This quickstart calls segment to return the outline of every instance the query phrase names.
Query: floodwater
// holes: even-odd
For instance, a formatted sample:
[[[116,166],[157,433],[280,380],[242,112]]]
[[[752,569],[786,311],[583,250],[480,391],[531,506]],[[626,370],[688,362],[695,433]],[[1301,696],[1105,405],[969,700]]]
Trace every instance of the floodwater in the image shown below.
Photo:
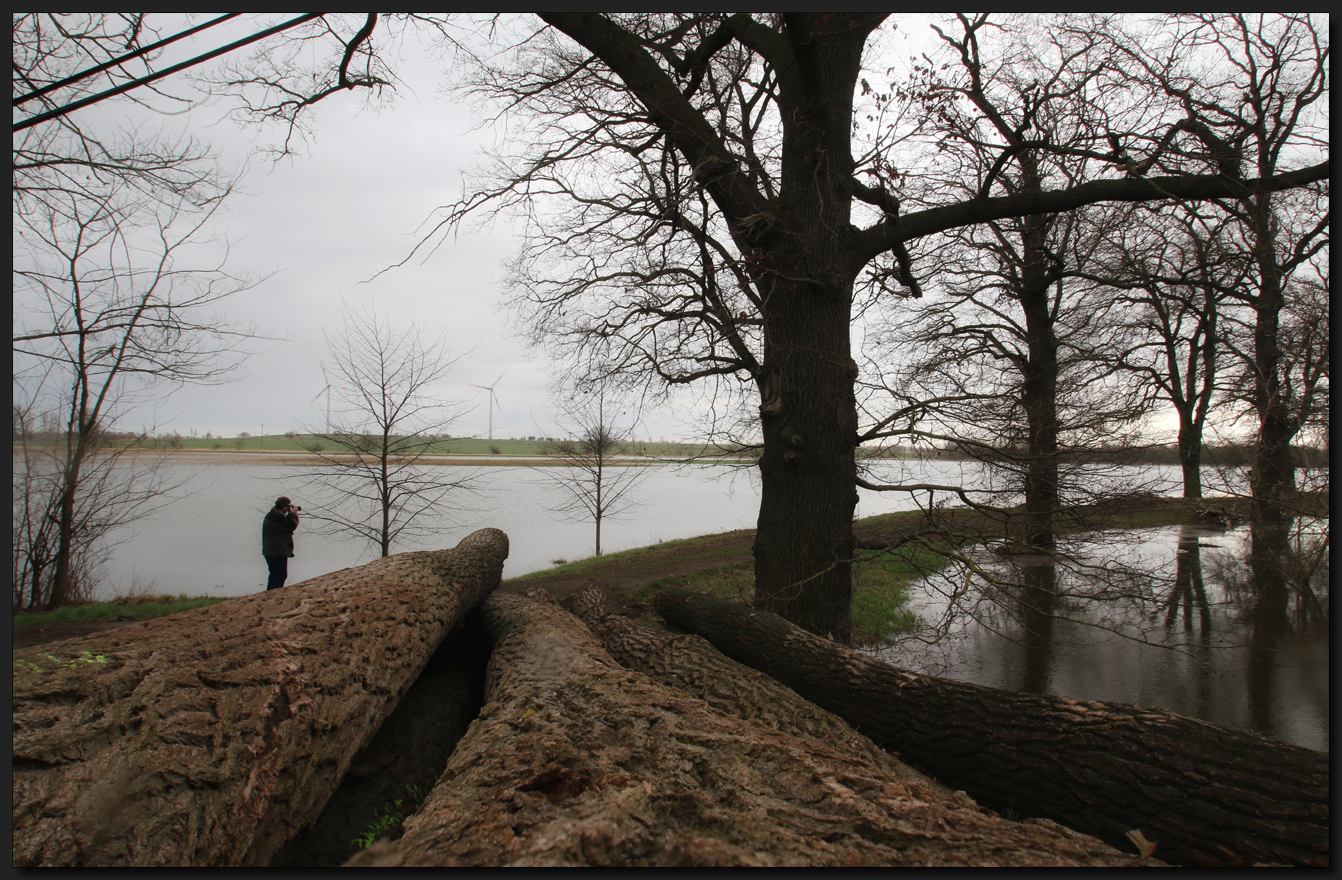
[[[1047,566],[1003,562],[986,547],[966,552],[1000,583],[966,590],[966,571],[959,566],[914,585],[912,606],[927,626],[878,653],[889,662],[919,671],[1011,689],[1154,706],[1318,749],[1328,749],[1327,560],[1314,575],[1312,606],[1294,586],[1285,604],[1260,601],[1245,566],[1248,528],[1219,532],[1174,527],[1081,536],[1062,546],[1069,563]],[[177,500],[118,533],[101,597],[137,590],[223,597],[262,591],[267,573],[260,551],[260,520],[278,495],[288,495],[311,513],[321,505],[306,487],[304,467],[247,458],[244,463],[171,464],[170,482],[181,482]],[[594,526],[555,513],[565,498],[543,469],[514,466],[477,469],[475,493],[455,492],[426,516],[427,533],[395,544],[392,552],[449,547],[480,527],[496,527],[508,532],[512,549],[503,576],[511,577],[592,555]],[[640,504],[618,520],[603,523],[603,550],[610,552],[681,538],[755,526],[760,492],[752,472],[724,466],[650,466],[634,496]],[[322,533],[310,515],[297,531],[289,584],[372,560],[378,552],[359,537]],[[874,468],[875,479],[995,491],[990,478],[975,465],[957,462],[882,462]],[[1086,483],[1176,494],[1180,486],[1177,467],[1107,469]],[[950,492],[860,492],[859,517],[940,501],[959,503]],[[1010,493],[996,493],[996,503],[1015,503]],[[455,479],[471,469],[444,467]]]
[[[288,495],[309,514],[320,509],[320,497],[309,491],[309,472],[299,465],[267,463],[264,456],[239,456],[245,463],[169,464],[168,483],[181,485],[174,500],[112,537],[119,542],[107,567],[102,597],[138,590],[194,595],[238,596],[264,589],[266,570],[260,551],[260,522],[278,495]],[[451,547],[478,528],[495,527],[509,534],[511,547],[504,578],[549,568],[557,558],[572,561],[594,554],[593,523],[576,521],[558,512],[566,496],[546,475],[557,468],[440,466],[427,469],[448,480],[474,474],[479,492],[454,491],[421,519],[426,532],[394,543],[393,552]],[[687,537],[755,527],[761,495],[752,471],[723,465],[691,466],[654,466],[630,496],[637,504],[618,519],[602,522],[602,550],[607,553]],[[295,537],[296,557],[290,560],[289,584],[372,560],[378,553],[367,541],[345,534],[323,533],[315,519],[305,516]],[[989,488],[981,467],[962,462],[904,461],[879,464],[874,476],[882,480]],[[880,492],[859,489],[858,517],[912,508],[928,502],[928,493]],[[1157,482],[1159,492],[1173,491],[1178,485],[1178,468],[1129,468],[1128,475]],[[949,492],[936,496],[956,503]]]
[[[170,464],[169,483],[182,483],[175,500],[113,536],[119,542],[106,569],[103,597],[135,590],[219,596],[245,595],[265,588],[266,568],[260,553],[260,522],[278,495],[287,495],[306,510],[295,538],[296,556],[290,560],[289,584],[372,560],[378,553],[367,541],[345,534],[323,533],[311,513],[320,508],[319,497],[309,492],[306,469],[290,464],[269,464],[260,456],[246,458],[247,463]],[[442,466],[428,469],[448,480],[474,474],[479,492],[455,491],[422,518],[425,533],[394,543],[393,552],[451,547],[478,528],[495,527],[509,534],[511,547],[504,578],[549,568],[557,558],[571,561],[594,555],[594,525],[590,522],[574,521],[560,511],[566,496],[547,476],[560,468]],[[758,516],[759,488],[752,472],[727,466],[648,466],[646,478],[630,494],[636,505],[619,518],[602,522],[602,550],[607,553],[681,538],[754,527]],[[904,493],[878,493],[860,489],[859,516],[911,508],[915,502]],[[915,477],[941,481],[963,479],[960,463],[914,462]]]
[[[1062,562],[1047,564],[1045,557],[1004,558],[986,546],[965,553],[995,585],[987,585],[962,563],[911,585],[913,609],[924,622],[921,629],[876,652],[884,661],[920,672],[1019,691],[1156,707],[1315,749],[1329,750],[1328,571],[1326,551],[1319,552],[1328,521],[1304,520],[1296,524],[1284,567],[1287,575],[1263,584],[1247,562],[1252,535],[1248,525],[1224,531],[1185,526],[1087,534],[1060,543]],[[1320,560],[1307,582],[1299,573]]]

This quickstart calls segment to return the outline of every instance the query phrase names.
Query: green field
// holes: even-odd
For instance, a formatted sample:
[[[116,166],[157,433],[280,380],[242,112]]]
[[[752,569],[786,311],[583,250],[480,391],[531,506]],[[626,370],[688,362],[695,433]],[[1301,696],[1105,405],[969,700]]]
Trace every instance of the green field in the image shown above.
[[[151,450],[189,450],[193,451],[302,453],[312,451],[337,451],[337,445],[316,435],[290,436],[280,434],[274,435],[228,438],[175,437],[130,441],[129,445]],[[545,443],[541,440],[468,438],[451,437],[439,440],[429,447],[429,454],[482,456],[499,455],[505,457],[546,455]],[[628,454],[662,458],[682,459],[712,453],[704,444],[648,442],[635,441],[628,445]]]

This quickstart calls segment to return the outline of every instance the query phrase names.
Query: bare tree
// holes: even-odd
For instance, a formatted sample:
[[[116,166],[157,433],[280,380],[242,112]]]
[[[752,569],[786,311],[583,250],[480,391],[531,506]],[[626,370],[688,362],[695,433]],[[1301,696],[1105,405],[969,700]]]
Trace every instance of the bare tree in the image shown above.
[[[1310,14],[1199,14],[1178,17],[1168,29],[1153,35],[1136,27],[1115,39],[1122,61],[1137,76],[1179,101],[1185,116],[1178,126],[1184,137],[1174,139],[1165,159],[1172,166],[1212,162],[1236,190],[1217,202],[1239,227],[1236,236],[1251,259],[1250,280],[1237,293],[1253,312],[1252,344],[1253,404],[1259,422],[1258,443],[1251,475],[1255,520],[1278,523],[1287,516],[1295,481],[1291,442],[1301,424],[1293,417],[1283,391],[1281,319],[1291,278],[1327,247],[1329,215],[1323,188],[1303,196],[1275,193],[1257,186],[1249,176],[1269,177],[1306,156],[1328,155],[1327,111],[1329,46],[1326,21]]]
[[[1120,298],[1127,306],[1126,322],[1133,335],[1133,345],[1120,358],[1123,368],[1137,375],[1173,407],[1178,417],[1177,445],[1185,498],[1202,498],[1202,442],[1212,408],[1223,401],[1224,328],[1228,312],[1234,310],[1233,296],[1244,282],[1249,266],[1249,254],[1235,247],[1234,237],[1226,234],[1229,218],[1212,206],[1182,205],[1176,210],[1157,213],[1140,207],[1130,212],[1106,240],[1100,260],[1102,273],[1088,277],[1123,291]]]
[[[1314,446],[1326,447],[1328,442],[1330,390],[1330,324],[1329,287],[1326,254],[1318,254],[1308,272],[1297,274],[1283,291],[1283,305],[1278,325],[1277,348],[1279,360],[1278,391],[1293,441],[1304,439]],[[1256,389],[1258,384],[1253,354],[1254,320],[1244,321],[1237,315],[1227,322],[1226,343],[1234,357],[1228,382],[1230,397],[1240,415],[1257,416]],[[1316,491],[1327,488],[1326,468],[1318,475],[1313,475],[1308,487]],[[1290,488],[1299,488],[1294,468],[1301,464],[1293,450],[1291,462]],[[1287,504],[1287,511],[1294,509],[1295,504]]]
[[[40,462],[34,446],[25,445],[25,481],[21,493],[16,482],[16,520],[25,522],[24,562],[15,564],[30,582],[29,604],[55,608],[90,592],[92,571],[79,569],[110,529],[145,511],[151,498],[162,500],[164,485],[156,468],[125,467],[125,453],[110,436],[119,413],[143,391],[155,387],[221,382],[236,365],[237,343],[253,334],[198,315],[251,283],[225,272],[222,260],[210,269],[179,266],[179,253],[202,245],[201,233],[227,192],[201,207],[181,198],[165,203],[144,197],[115,177],[101,195],[70,193],[33,203],[30,211],[16,213],[14,354],[16,421],[19,413],[50,412],[60,421],[60,430],[44,438]]]
[[[23,128],[15,134],[12,152],[14,211],[22,213],[33,211],[37,203],[48,202],[58,211],[70,195],[98,199],[114,181],[123,189],[151,199],[182,199],[205,208],[232,185],[203,144],[192,138],[148,129],[90,124],[87,117],[76,112]],[[159,51],[142,52],[159,36],[142,14],[92,13],[20,13],[13,19],[14,115],[30,118],[148,74]],[[191,101],[150,86],[151,93],[184,109]],[[117,100],[139,101],[130,95]]]
[[[941,201],[903,212],[904,177],[873,154],[853,155],[858,89],[869,44],[885,18],[878,14],[547,14],[512,43],[515,51],[481,60],[471,80],[478,93],[532,125],[520,154],[502,158],[494,173],[446,210],[424,241],[427,247],[473,215],[516,207],[547,238],[549,208],[567,209],[573,218],[556,259],[538,273],[547,283],[527,293],[539,305],[522,316],[539,328],[568,301],[593,304],[579,357],[595,359],[614,344],[633,354],[648,383],[734,382],[757,399],[762,496],[755,548],[756,604],[814,631],[848,639],[859,426],[853,386],[859,374],[853,355],[854,284],[869,264],[888,265],[905,290],[918,293],[907,245],[929,235],[998,219],[1056,214],[1098,202],[1232,197],[1246,184],[1263,193],[1310,184],[1327,176],[1326,160],[1242,182],[1229,180],[1213,167],[1181,167],[1171,176],[1130,175],[1126,169],[1154,165],[1167,125],[1143,132],[1149,139],[1118,149],[1090,150],[1104,171],[1086,182],[1000,195],[982,191],[967,199],[950,187]],[[698,268],[663,310],[630,293],[650,277],[673,282],[657,251],[697,250],[709,247],[712,273]],[[271,88],[316,97],[305,69],[271,74]]]
[[[874,308],[887,315],[874,373],[890,360],[903,365],[898,410],[882,419],[880,397],[867,402],[875,417],[863,440],[910,433],[909,423],[927,416],[943,441],[951,437],[960,450],[1010,475],[1011,488],[1024,493],[1024,531],[1016,538],[1046,553],[1055,547],[1055,521],[1064,492],[1064,463],[1089,456],[1101,445],[1113,449],[1142,413],[1148,397],[1113,369],[1119,324],[1113,294],[1081,277],[1122,213],[1116,207],[1096,205],[1064,214],[1036,214],[990,221],[946,233],[943,246],[918,256],[920,265],[937,269],[927,277],[943,280],[922,303],[874,296]],[[918,135],[936,144],[936,158],[918,173],[931,188],[919,200],[942,199],[947,186],[979,199],[999,190],[1009,195],[1038,194],[1051,184],[1076,187],[1105,174],[1113,165],[1100,147],[1117,126],[1140,122],[1140,108],[1115,108],[1105,98],[1104,48],[1097,37],[1053,32],[1028,18],[1002,22],[960,15],[956,27],[938,30],[948,63],[920,65],[901,95],[919,109]],[[879,294],[893,278],[874,270],[866,280]],[[1084,484],[1072,480],[1073,502]]]
[[[546,453],[559,461],[561,466],[544,467],[541,472],[546,481],[558,486],[566,496],[564,502],[552,510],[566,515],[574,521],[593,522],[595,526],[595,555],[601,555],[601,531],[603,521],[616,519],[637,505],[632,493],[648,474],[644,465],[626,460],[631,448],[630,439],[636,418],[623,421],[629,407],[612,398],[608,388],[599,383],[571,392],[561,405],[558,429],[569,437],[545,444]]]
[[[307,432],[314,438],[307,447],[319,464],[303,470],[315,499],[305,513],[328,530],[355,534],[369,541],[383,557],[390,555],[393,542],[434,533],[438,527],[426,520],[450,511],[456,495],[477,491],[479,482],[476,470],[435,464],[428,460],[439,438],[462,412],[462,404],[442,398],[441,384],[459,360],[449,354],[444,333],[426,343],[417,324],[400,329],[373,308],[356,309],[345,306],[343,332],[337,339],[327,335],[327,348],[334,364],[332,385],[342,405],[329,432]]]
[[[166,451],[151,451],[143,448],[144,435],[132,437],[97,432],[81,465],[70,533],[74,536],[65,552],[60,544],[62,487],[68,471],[63,466],[67,450],[60,432],[35,430],[32,407],[37,403],[53,403],[48,396],[40,394],[15,405],[16,458],[13,476],[13,606],[37,611],[53,606],[52,595],[60,553],[69,552],[68,601],[75,603],[93,600],[104,575],[102,566],[112,555],[118,531],[166,503],[180,484],[166,467],[171,461]]]

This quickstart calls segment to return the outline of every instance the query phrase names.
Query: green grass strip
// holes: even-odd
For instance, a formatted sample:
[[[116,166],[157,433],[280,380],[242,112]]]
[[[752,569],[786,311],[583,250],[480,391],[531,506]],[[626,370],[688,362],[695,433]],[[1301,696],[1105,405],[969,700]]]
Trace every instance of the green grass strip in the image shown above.
[[[16,628],[97,621],[109,621],[127,617],[142,620],[213,605],[226,600],[222,598],[204,597],[192,597],[182,594],[174,598],[166,595],[157,597],[157,601],[149,601],[120,599],[109,602],[91,603],[63,607],[49,612],[26,612],[14,615],[12,626]]]

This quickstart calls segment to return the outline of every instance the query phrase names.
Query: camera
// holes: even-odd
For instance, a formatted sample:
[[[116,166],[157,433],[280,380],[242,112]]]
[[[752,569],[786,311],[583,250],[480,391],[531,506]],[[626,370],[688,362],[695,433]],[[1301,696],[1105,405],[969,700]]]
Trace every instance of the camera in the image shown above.
[[[301,512],[303,507],[295,505],[291,505],[292,509],[297,512]]]

